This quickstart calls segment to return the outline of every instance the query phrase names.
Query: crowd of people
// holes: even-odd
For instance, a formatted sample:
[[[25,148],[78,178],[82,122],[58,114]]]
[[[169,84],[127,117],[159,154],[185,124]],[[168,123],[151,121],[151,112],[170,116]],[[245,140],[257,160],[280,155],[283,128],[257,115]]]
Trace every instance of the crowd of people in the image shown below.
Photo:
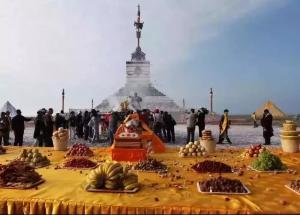
[[[25,126],[25,121],[29,121],[32,119],[30,118],[23,117],[20,109],[16,110],[16,114],[17,115],[12,118],[9,111],[3,112],[1,112],[0,123],[0,145],[2,145],[2,141],[4,146],[6,146],[10,145],[10,131],[12,130],[14,134],[15,138],[14,142],[14,146],[22,146],[23,144],[23,138]]]
[[[191,110],[186,119],[187,121],[187,138],[186,142],[188,143],[190,142],[194,142],[195,136],[195,129],[197,125],[199,128],[199,138],[203,137],[202,136],[202,132],[205,128],[205,115],[208,114],[208,110],[205,108],[200,108],[197,113],[195,113],[195,109],[191,109]],[[261,119],[261,125],[263,129],[263,136],[265,140],[264,146],[265,145],[270,145],[271,143],[271,137],[274,136],[273,131],[273,117],[269,110],[265,108],[263,115]],[[223,144],[225,138],[228,144],[232,144],[228,134],[228,130],[230,129],[231,122],[229,118],[229,110],[225,109],[223,114],[219,122],[219,139],[217,143],[219,144]],[[253,120],[253,126],[254,128],[258,127],[257,119],[255,113],[255,111],[251,116]]]
[[[202,136],[202,131],[205,130],[205,114],[206,116],[209,112],[206,108],[202,107],[197,112],[196,114],[195,109],[191,109],[190,112],[186,118],[187,124],[187,138],[186,142],[194,142],[195,138],[195,130],[196,126],[198,126],[199,132],[199,138],[203,137]]]
[[[61,127],[69,129],[69,135],[71,140],[79,139],[83,139],[92,143],[100,142],[100,133],[108,139],[105,139],[112,145],[114,136],[119,126],[129,114],[133,113],[133,111],[121,112],[114,112],[101,114],[93,108],[91,111],[80,112],[76,113],[72,110],[68,115],[62,111],[54,116],[52,107],[47,110],[44,108],[36,112],[38,113],[34,120],[34,132],[33,136],[35,140],[35,145],[40,146],[53,147],[52,136],[52,132]],[[154,133],[167,143],[175,143],[175,128],[176,122],[172,115],[166,111],[161,111],[157,109],[152,112],[149,110],[145,109],[138,112],[140,119],[145,122]],[[5,146],[10,145],[10,131],[14,132],[14,146],[22,146],[25,126],[25,122],[34,119],[23,117],[21,110],[16,110],[16,116],[11,117],[9,111],[5,112],[1,112],[0,121],[0,144]],[[208,113],[207,108],[200,108],[197,112],[192,108],[187,117],[187,138],[186,142],[193,142],[195,139],[195,129],[198,127],[200,139],[202,136],[202,131],[205,130],[205,117]],[[273,134],[273,126],[272,128],[273,117],[269,110],[265,108],[261,123],[263,130],[263,136],[265,140],[265,145],[270,145]],[[229,110],[225,109],[219,123],[219,144],[223,144],[224,139],[227,143],[232,144],[228,134],[231,122],[229,118]],[[256,117],[254,112],[252,116],[254,123],[254,127],[258,126]]]
[[[79,139],[83,139],[92,143],[100,142],[100,136],[102,135],[105,142],[106,140],[112,145],[114,138],[114,136],[119,126],[129,114],[133,113],[133,111],[119,112],[114,111],[110,113],[100,113],[93,108],[90,112],[86,111],[82,114],[81,110],[78,114],[73,111],[66,115],[62,111],[53,117],[53,109],[49,108],[48,110],[42,109],[37,112],[37,116],[35,120],[34,138],[36,139],[36,146],[45,146],[49,147],[53,146],[52,139],[52,135],[53,131],[61,127],[69,129],[69,135],[71,140]],[[166,142],[171,142],[175,143],[175,128],[176,122],[172,116],[167,112],[157,110],[153,113],[149,110],[143,109],[145,110],[138,111],[141,120],[142,120],[161,138]]]

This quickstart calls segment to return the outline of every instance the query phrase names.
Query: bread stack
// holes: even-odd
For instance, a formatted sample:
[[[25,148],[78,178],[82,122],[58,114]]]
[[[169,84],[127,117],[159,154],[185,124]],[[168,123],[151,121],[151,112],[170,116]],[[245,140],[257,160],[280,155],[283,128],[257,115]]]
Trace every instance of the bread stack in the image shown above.
[[[212,133],[210,130],[204,130],[203,132],[202,130],[202,135],[201,140],[213,140]]]

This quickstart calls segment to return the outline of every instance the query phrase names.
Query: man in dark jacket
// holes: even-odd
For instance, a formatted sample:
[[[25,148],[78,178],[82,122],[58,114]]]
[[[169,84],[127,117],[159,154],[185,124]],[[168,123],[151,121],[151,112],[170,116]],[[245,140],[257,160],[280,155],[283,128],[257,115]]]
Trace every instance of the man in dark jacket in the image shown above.
[[[88,111],[86,111],[84,112],[83,121],[84,135],[84,139],[87,140],[88,140],[89,132],[90,130],[88,125],[91,118],[90,119],[90,115]]]
[[[56,114],[55,120],[54,124],[55,122],[55,127],[57,131],[60,127],[61,127],[65,129],[67,128],[67,122],[64,115],[64,111],[62,109],[61,112]]]
[[[164,113],[166,113],[165,116],[165,122],[167,133],[167,142],[171,142],[172,140],[172,143],[175,143],[175,131],[174,127],[176,124],[176,122],[172,116],[172,115],[167,112]]]
[[[53,109],[51,108],[50,107],[46,114],[44,118],[45,124],[45,146],[48,147],[53,147],[53,143],[52,139],[53,129],[54,124],[52,115],[53,113]]]
[[[199,138],[203,137],[202,136],[202,131],[205,130],[205,115],[208,114],[208,110],[207,109],[202,107],[202,108],[198,110],[197,117],[197,125],[199,129]]]
[[[14,132],[15,139],[14,144],[14,146],[22,146],[23,144],[23,138],[25,127],[25,121],[29,121],[32,119],[28,118],[27,118],[21,115],[21,110],[18,109],[16,112],[17,114],[16,116],[12,118],[12,129]]]
[[[111,117],[109,121],[109,141],[111,145],[113,144],[115,132],[117,131],[118,125],[118,116],[117,112],[112,112]]]
[[[272,125],[273,117],[267,108],[266,110],[265,108],[263,116],[261,120],[261,124],[263,128],[263,136],[265,140],[265,145],[270,145],[271,143],[271,138],[273,135],[273,129]]]
[[[78,138],[83,138],[83,118],[81,110],[76,117],[76,131]]]
[[[37,113],[37,118],[36,116],[35,123],[34,136],[33,136],[36,141],[38,146],[41,147],[42,147],[45,139],[44,137],[45,133],[45,129],[44,116],[44,112],[41,110],[40,109]]]
[[[0,121],[0,146],[2,143],[2,138],[4,142],[5,147],[6,146],[8,145],[8,141],[6,137],[7,133],[8,131],[9,133],[10,128],[10,124],[7,117],[6,116],[5,112],[1,112]]]

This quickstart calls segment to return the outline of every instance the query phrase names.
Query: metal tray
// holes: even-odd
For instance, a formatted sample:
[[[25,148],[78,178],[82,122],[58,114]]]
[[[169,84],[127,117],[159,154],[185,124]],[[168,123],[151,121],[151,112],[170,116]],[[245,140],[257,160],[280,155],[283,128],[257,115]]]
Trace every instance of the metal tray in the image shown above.
[[[77,167],[79,168],[73,167],[68,167],[64,166],[64,163],[61,163],[56,166],[60,169],[76,170],[91,170],[96,168],[100,165],[98,163],[96,166],[88,168],[83,168]]]
[[[300,192],[297,191],[293,189],[288,185],[285,185],[286,189],[287,188],[298,195],[300,195]]]
[[[245,189],[248,192],[244,193],[236,193],[220,192],[206,192],[202,191],[200,187],[200,183],[198,182],[197,181],[197,186],[198,192],[205,194],[216,195],[247,195],[251,194],[251,191],[243,184],[242,184]]]
[[[132,190],[115,190],[103,189],[99,189],[91,188],[88,184],[85,188],[86,191],[91,192],[109,193],[135,193],[140,190],[138,189],[140,188],[136,188]]]
[[[131,170],[139,172],[152,173],[166,173],[170,170],[169,169],[161,170],[143,170],[135,169],[131,169]]]
[[[43,180],[42,178],[41,180],[35,183],[30,184],[26,184],[17,186],[0,186],[0,189],[16,189],[23,190],[33,188],[45,182],[44,178]]]
[[[248,166],[248,169],[254,171],[264,173],[275,173],[273,172],[281,173],[285,173],[289,171],[289,169],[283,170],[277,170],[263,171],[255,169],[251,166]]]

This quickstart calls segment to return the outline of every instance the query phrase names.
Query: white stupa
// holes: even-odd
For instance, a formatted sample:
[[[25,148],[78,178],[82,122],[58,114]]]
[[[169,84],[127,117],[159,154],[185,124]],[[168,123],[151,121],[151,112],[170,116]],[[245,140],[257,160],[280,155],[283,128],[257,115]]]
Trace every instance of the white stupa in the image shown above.
[[[153,110],[157,109],[173,113],[174,117],[180,120],[178,117],[182,114],[184,110],[177,105],[174,101],[158,90],[152,86],[151,82],[150,73],[150,62],[146,60],[145,54],[140,47],[140,43],[141,31],[143,27],[143,23],[140,18],[140,8],[138,5],[137,21],[135,21],[134,25],[136,29],[137,43],[137,47],[134,53],[132,53],[130,61],[126,61],[126,81],[125,86],[121,88],[115,93],[109,97],[104,100],[95,108],[101,112],[107,112],[113,110],[117,110],[122,102],[128,99],[131,104],[131,108],[136,109],[148,109]]]

